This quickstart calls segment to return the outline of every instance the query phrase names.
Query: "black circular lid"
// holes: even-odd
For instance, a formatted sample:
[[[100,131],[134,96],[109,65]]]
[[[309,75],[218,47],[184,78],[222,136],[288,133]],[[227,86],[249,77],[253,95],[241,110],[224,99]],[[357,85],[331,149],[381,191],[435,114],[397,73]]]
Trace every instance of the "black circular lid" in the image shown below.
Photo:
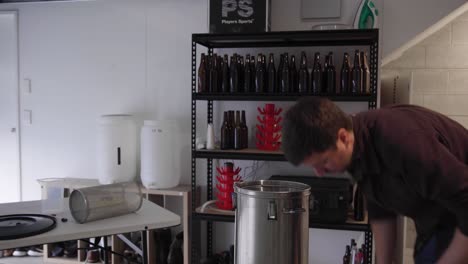
[[[56,224],[56,218],[47,215],[31,214],[16,214],[14,215],[6,215],[0,216],[0,240],[4,240],[17,239],[36,235],[44,233],[49,231],[55,228]]]

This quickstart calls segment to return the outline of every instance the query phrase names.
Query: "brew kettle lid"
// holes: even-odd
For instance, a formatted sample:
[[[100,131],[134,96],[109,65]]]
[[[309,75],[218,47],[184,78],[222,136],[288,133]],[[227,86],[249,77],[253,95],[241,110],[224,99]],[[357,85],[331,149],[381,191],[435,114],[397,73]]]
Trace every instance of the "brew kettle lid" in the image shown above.
[[[290,181],[268,180],[259,180],[261,181],[257,181],[239,182],[234,184],[234,189],[237,194],[241,194],[263,198],[290,198],[300,196],[310,196],[310,186],[302,183],[294,182]]]
[[[0,240],[7,240],[23,238],[40,234],[47,232],[55,228],[56,224],[56,219],[52,216],[36,214],[16,214],[14,215],[4,215],[0,216]]]

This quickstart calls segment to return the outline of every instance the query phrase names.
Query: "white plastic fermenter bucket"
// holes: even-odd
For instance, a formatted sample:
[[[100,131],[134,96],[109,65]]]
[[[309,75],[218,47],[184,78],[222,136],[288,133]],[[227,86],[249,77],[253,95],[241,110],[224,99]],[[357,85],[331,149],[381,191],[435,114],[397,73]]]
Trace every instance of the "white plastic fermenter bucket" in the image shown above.
[[[137,174],[137,127],[131,115],[102,115],[99,120],[97,140],[97,163],[98,179],[101,184],[109,184],[122,182],[126,182],[134,180]]]
[[[145,120],[141,132],[141,180],[143,185],[149,189],[161,189],[174,187],[178,185],[180,181],[180,145],[177,141],[179,132],[175,121],[163,121]]]

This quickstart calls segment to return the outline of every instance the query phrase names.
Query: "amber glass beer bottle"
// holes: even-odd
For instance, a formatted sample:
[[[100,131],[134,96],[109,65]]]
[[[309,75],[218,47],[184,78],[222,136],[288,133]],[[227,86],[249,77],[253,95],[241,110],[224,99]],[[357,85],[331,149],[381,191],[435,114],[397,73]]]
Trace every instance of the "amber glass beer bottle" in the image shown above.
[[[298,92],[301,93],[305,93],[309,92],[309,73],[307,67],[307,59],[306,54],[307,53],[303,52],[301,54],[301,60],[299,68],[298,79]]]
[[[312,71],[312,92],[315,94],[317,94],[321,92],[322,90],[322,85],[323,83],[322,78],[323,76],[322,69],[320,61],[320,53],[316,52],[314,56],[314,63]]]
[[[343,60],[343,62],[341,70],[341,77],[340,88],[341,86],[340,93],[341,93],[345,94],[350,92],[351,86],[351,73],[349,61],[349,55],[348,53],[344,53]]]
[[[206,92],[207,90],[207,82],[206,84],[207,78],[207,69],[206,56],[203,52],[201,55],[201,61],[198,70],[198,92],[201,93]]]

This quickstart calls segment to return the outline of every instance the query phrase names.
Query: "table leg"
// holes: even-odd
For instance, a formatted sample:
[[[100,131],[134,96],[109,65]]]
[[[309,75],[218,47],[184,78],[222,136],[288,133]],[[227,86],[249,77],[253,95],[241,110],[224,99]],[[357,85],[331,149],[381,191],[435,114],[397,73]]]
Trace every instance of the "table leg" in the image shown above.
[[[183,253],[184,259],[183,263],[185,264],[189,264],[190,262],[190,256],[191,252],[190,245],[190,236],[191,232],[190,227],[190,219],[189,219],[191,211],[191,192],[190,192],[183,194],[183,230],[184,234],[183,243]]]
[[[148,249],[147,236],[147,232],[148,231],[144,230],[142,232],[141,230],[142,238],[142,242],[143,260],[143,264],[148,264]]]
[[[108,254],[108,248],[107,237],[105,236],[103,237],[101,238],[103,238],[104,252],[104,263],[107,264],[109,263]]]

